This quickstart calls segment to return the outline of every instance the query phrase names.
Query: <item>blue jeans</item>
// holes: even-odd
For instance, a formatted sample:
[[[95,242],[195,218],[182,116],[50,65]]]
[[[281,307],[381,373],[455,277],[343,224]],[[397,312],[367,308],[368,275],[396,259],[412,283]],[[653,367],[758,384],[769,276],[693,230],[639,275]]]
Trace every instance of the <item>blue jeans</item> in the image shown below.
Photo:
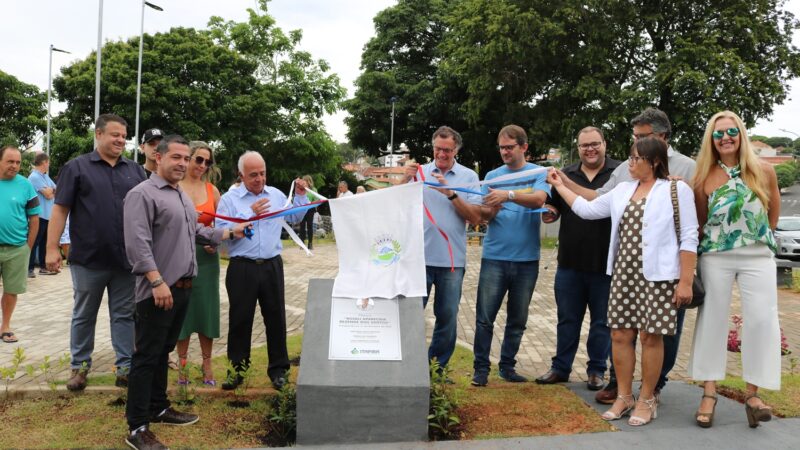
[[[463,280],[465,272],[465,268],[455,268],[453,272],[447,267],[426,266],[427,292],[429,296],[432,286],[436,287],[433,306],[436,319],[428,355],[429,360],[435,357],[442,368],[446,366],[454,351],[457,334],[457,319]],[[425,296],[423,300],[423,309],[427,305],[429,297]]]
[[[488,373],[490,366],[489,357],[493,335],[494,322],[502,304],[504,297],[508,293],[506,326],[501,347],[500,370],[514,370],[516,362],[515,357],[518,351],[526,326],[531,298],[537,281],[539,269],[539,261],[515,262],[488,259],[484,258],[481,262],[476,310],[476,326],[474,342],[474,372]]]
[[[661,391],[668,381],[668,375],[674,366],[676,361],[681,337],[685,314],[685,309],[678,307],[677,318],[676,331],[675,335],[663,337],[664,349],[664,355],[661,372],[657,383],[655,389]],[[610,376],[610,381],[616,381],[616,376],[612,357],[612,364],[609,372]],[[633,344],[635,346],[636,342],[635,338]]]
[[[563,376],[567,376],[571,373],[574,360],[579,344],[582,323],[588,306],[590,314],[590,327],[587,342],[587,351],[589,359],[587,373],[603,376],[607,368],[606,361],[610,352],[610,330],[607,323],[607,312],[611,277],[603,273],[589,272],[559,267],[556,273],[554,287],[558,318],[557,333],[557,347],[556,354],[552,359],[551,369]]]
[[[128,271],[119,269],[91,269],[73,263],[70,268],[73,283],[74,299],[70,339],[71,365],[72,369],[80,369],[84,363],[90,368],[92,364],[91,356],[94,348],[95,328],[97,315],[103,296],[104,290],[108,289],[108,302],[112,345],[116,355],[115,363],[119,374],[126,374],[129,370],[134,346],[135,276]]]

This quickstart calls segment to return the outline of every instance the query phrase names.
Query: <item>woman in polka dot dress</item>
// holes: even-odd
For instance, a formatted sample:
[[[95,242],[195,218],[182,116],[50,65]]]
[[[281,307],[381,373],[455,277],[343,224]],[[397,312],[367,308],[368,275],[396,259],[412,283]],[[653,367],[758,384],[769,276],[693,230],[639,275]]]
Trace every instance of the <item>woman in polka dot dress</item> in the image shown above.
[[[660,373],[663,359],[663,336],[676,334],[677,308],[691,300],[698,241],[698,225],[692,189],[682,181],[677,182],[677,188],[680,219],[680,243],[676,234],[668,167],[667,144],[657,137],[644,137],[636,140],[631,150],[628,169],[634,181],[620,183],[611,191],[590,202],[570,191],[563,183],[557,171],[551,171],[547,178],[577,215],[585,219],[612,218],[612,228],[607,271],[612,278],[607,321],[612,330],[612,352],[618,380],[618,396],[611,408],[601,416],[607,420],[620,419],[633,411],[628,423],[633,426],[645,425],[657,416],[657,406],[654,389]],[[637,333],[641,333],[642,353],[642,383],[638,402],[632,395],[632,380],[636,361],[634,341]]]

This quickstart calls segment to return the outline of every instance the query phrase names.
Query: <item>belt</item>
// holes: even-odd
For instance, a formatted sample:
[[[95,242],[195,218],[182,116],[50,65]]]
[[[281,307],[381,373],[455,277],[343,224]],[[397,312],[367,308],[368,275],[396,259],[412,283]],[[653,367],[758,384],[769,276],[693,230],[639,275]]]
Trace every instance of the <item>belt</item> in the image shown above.
[[[279,255],[274,257],[266,259],[254,259],[243,257],[231,257],[230,260],[233,261],[244,262],[252,264],[261,265],[271,261],[279,257]]]
[[[182,278],[175,282],[175,284],[171,287],[175,288],[182,289],[188,289],[192,287],[192,278],[186,277],[187,278]]]

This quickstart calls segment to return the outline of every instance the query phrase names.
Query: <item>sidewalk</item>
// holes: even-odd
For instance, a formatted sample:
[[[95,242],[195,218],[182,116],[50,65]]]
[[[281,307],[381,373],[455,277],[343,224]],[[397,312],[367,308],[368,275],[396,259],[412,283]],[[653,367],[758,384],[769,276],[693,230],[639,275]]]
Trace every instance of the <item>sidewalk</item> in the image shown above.
[[[20,340],[17,344],[0,344],[0,367],[8,366],[16,347],[22,347],[27,357],[25,364],[39,364],[47,354],[55,360],[69,351],[69,329],[72,307],[72,287],[68,266],[60,275],[39,277],[29,280],[28,292],[20,296],[11,326]],[[531,306],[531,313],[518,357],[518,370],[527,376],[534,377],[546,372],[555,349],[556,331],[556,310],[553,295],[553,285],[556,267],[554,251],[545,249],[542,253],[539,277]],[[301,333],[302,329],[308,281],[312,278],[334,278],[339,268],[335,244],[315,246],[314,257],[308,257],[294,245],[287,246],[283,254],[285,270],[287,326],[289,334]],[[461,344],[471,348],[474,336],[476,299],[481,247],[470,245],[468,249],[468,265],[465,277],[459,317],[458,337]],[[779,291],[780,320],[794,356],[800,352],[800,295],[785,291]],[[108,312],[105,301],[100,310],[96,331],[93,373],[110,373],[115,359],[111,345]],[[687,311],[678,360],[671,379],[685,379],[688,360],[691,347],[696,311]],[[227,342],[228,314],[228,298],[224,287],[225,265],[221,271],[221,329],[223,336],[214,342],[214,355],[224,355]],[[586,349],[582,341],[573,368],[571,381],[585,381]],[[492,357],[497,359],[506,316],[504,307],[498,315],[492,349]],[[256,345],[265,345],[265,334],[262,322],[256,319],[252,341]],[[740,374],[740,357],[729,354],[728,374]],[[24,385],[43,381],[29,378],[22,370],[12,385]],[[197,339],[193,338],[189,359],[201,359]],[[429,338],[434,321],[431,305],[426,310],[427,329]],[[730,313],[739,313],[738,291]],[[588,314],[584,321],[582,336],[584,340],[588,330]],[[789,370],[789,357],[783,357],[784,372]],[[60,377],[67,378],[68,371],[64,370]]]

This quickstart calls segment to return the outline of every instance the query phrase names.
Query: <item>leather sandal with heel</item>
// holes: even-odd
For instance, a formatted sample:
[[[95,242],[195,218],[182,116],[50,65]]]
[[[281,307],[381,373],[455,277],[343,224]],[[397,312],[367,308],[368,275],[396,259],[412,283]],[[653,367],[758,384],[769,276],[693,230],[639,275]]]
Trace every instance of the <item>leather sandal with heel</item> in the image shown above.
[[[710,395],[704,393],[702,398],[710,398],[714,400],[714,404],[710,413],[703,413],[698,410],[696,413],[696,422],[699,427],[706,428],[711,428],[713,424],[713,421],[718,398],[716,394]],[[701,418],[706,419],[701,421]]]
[[[628,423],[631,426],[643,426],[648,424],[653,420],[657,418],[657,410],[658,404],[655,396],[650,399],[641,399],[641,398],[637,401],[637,405],[640,403],[644,403],[651,412],[651,415],[649,419],[647,419],[634,415],[629,418]],[[634,413],[636,410],[634,408]]]
[[[758,427],[760,422],[767,422],[771,420],[772,416],[772,408],[768,406],[752,406],[747,402],[753,398],[760,398],[757,393],[745,397],[745,410],[750,428],[754,428]]]
[[[636,401],[633,395],[618,395],[616,400],[621,400],[624,405],[624,409],[618,414],[610,409],[604,412],[601,416],[601,418],[607,421],[611,421],[620,419],[625,416],[629,414],[631,410],[635,407]]]
[[[202,365],[203,377],[203,384],[207,386],[216,386],[216,381],[214,378],[213,370],[211,368],[211,354],[202,354],[203,361]]]

